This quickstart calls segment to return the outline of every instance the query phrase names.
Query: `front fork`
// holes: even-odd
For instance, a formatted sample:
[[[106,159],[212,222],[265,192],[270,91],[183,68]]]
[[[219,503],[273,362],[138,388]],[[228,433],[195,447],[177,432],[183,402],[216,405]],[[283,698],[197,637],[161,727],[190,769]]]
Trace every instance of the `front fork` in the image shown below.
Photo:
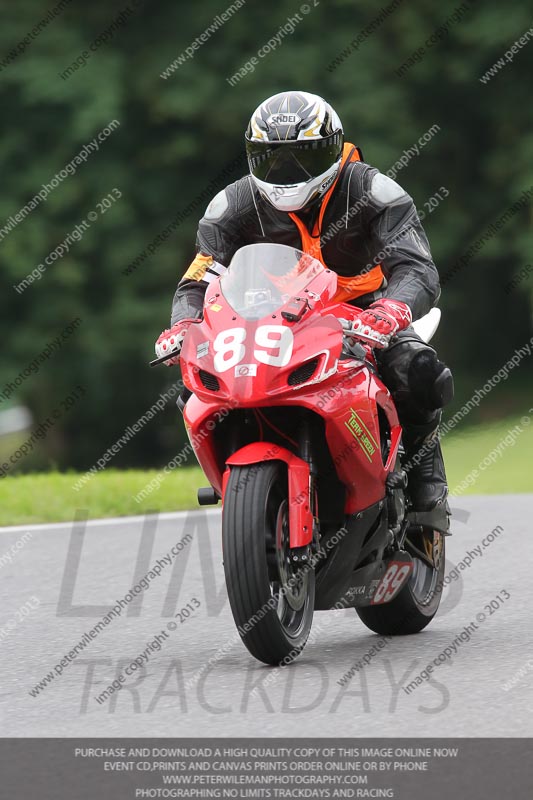
[[[310,495],[310,468],[308,463],[301,458],[285,448],[266,441],[261,441],[245,445],[230,456],[226,462],[226,469],[223,475],[222,494],[225,498],[230,471],[233,466],[249,467],[255,464],[271,461],[282,461],[287,465],[288,477],[289,499],[290,547],[299,553],[313,542],[314,519]]]
[[[312,557],[318,553],[320,549],[320,530],[318,504],[317,477],[317,468],[312,449],[312,436],[310,428],[309,419],[305,418],[301,424],[299,432],[299,450],[300,458],[309,465],[308,500],[312,515],[313,523],[312,540],[306,545],[302,547],[291,548],[291,557],[294,562],[299,562],[303,564],[308,563]]]

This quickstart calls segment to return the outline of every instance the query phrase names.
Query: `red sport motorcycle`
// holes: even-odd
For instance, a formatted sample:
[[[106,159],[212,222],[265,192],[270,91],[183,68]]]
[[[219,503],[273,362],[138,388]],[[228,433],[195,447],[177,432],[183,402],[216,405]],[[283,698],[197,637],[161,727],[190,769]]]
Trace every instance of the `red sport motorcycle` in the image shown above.
[[[302,651],[310,631],[314,611],[354,607],[365,626],[380,634],[410,634],[422,630],[433,618],[440,602],[445,558],[445,525],[437,518],[420,525],[409,509],[406,472],[402,468],[401,428],[391,395],[378,376],[372,348],[386,343],[358,324],[359,308],[335,301],[337,276],[308,254],[281,244],[252,244],[238,250],[225,274],[208,286],[202,322],[190,326],[180,355],[183,380],[188,392],[181,405],[190,442],[211,486],[198,492],[200,505],[223,503],[222,526],[224,572],[233,616],[244,644],[255,658],[269,664],[288,663]],[[441,314],[436,310],[415,325],[422,338],[430,338]]]

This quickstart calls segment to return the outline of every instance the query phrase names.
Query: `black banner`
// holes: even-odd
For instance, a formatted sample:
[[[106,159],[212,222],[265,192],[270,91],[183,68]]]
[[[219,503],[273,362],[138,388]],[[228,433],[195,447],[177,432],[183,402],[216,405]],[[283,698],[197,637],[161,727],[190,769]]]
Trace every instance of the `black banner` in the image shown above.
[[[56,800],[64,798],[71,800],[135,800],[139,798],[340,798],[391,798],[445,800],[465,798],[469,800],[531,800],[533,793],[532,746],[528,739],[258,739],[6,739],[0,740],[0,756],[2,796],[14,800]]]

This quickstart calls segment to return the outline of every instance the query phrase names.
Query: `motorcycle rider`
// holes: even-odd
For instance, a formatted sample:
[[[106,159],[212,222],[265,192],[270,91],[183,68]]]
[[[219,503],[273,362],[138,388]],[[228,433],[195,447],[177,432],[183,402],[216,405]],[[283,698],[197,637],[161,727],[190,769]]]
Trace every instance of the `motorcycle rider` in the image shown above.
[[[210,283],[225,272],[237,248],[258,242],[283,243],[311,254],[338,274],[337,302],[351,302],[364,310],[359,319],[372,330],[387,336],[389,347],[375,351],[381,377],[395,400],[402,427],[408,474],[408,490],[415,522],[440,519],[439,529],[448,529],[447,483],[438,432],[442,408],[453,396],[453,380],[449,369],[437,358],[436,351],[416,335],[410,323],[426,314],[438,301],[440,294],[439,277],[412,198],[394,181],[363,161],[359,148],[344,142],[342,123],[333,108],[319,96],[301,91],[284,91],[267,99],[253,112],[245,137],[250,174],[221,190],[210,203],[198,225],[196,257],[177,286],[172,309],[171,328],[162,333],[156,343],[156,356],[177,353],[167,364],[178,363],[182,341],[191,323],[202,316],[204,295]]]

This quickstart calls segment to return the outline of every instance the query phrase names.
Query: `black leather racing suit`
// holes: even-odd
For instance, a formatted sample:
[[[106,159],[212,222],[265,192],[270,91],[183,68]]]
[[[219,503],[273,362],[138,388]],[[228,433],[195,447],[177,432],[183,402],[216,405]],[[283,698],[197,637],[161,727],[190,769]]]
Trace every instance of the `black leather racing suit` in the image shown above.
[[[335,187],[324,216],[322,227],[322,255],[327,266],[343,277],[353,277],[380,262],[388,282],[381,295],[406,302],[410,306],[414,320],[426,314],[437,301],[440,293],[438,274],[430,253],[429,245],[412,200],[397,184],[364,162],[353,162],[346,165]],[[261,197],[248,175],[230,185],[218,195],[208,208],[198,227],[197,248],[199,252],[213,256],[216,261],[227,266],[237,249],[245,245],[260,242],[281,243],[297,248],[301,247],[300,232],[287,213],[279,211]],[[206,286],[202,281],[184,280],[179,285],[175,295],[171,322],[198,316],[201,312]],[[316,202],[308,214],[310,224],[320,208]]]

